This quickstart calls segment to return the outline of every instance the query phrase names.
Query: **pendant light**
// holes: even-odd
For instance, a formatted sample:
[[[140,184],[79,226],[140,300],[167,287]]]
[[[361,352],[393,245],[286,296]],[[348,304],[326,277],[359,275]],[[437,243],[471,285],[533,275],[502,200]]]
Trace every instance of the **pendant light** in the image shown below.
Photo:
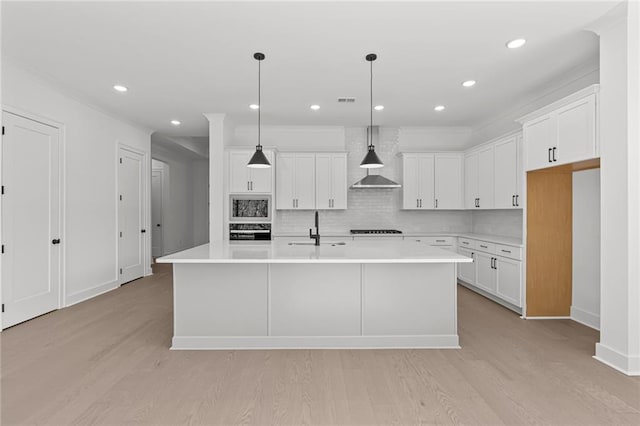
[[[272,166],[262,150],[261,139],[261,111],[262,107],[261,100],[261,66],[260,68],[261,61],[265,59],[265,54],[258,52],[252,56],[258,61],[258,142],[255,152],[246,167],[255,168],[268,168]]]
[[[367,132],[367,141],[368,151],[360,165],[361,168],[379,168],[384,166],[383,163],[375,152],[375,148],[373,144],[373,133],[370,129],[374,128],[373,127],[373,63],[377,58],[377,54],[368,54],[365,58],[370,64],[370,126]]]

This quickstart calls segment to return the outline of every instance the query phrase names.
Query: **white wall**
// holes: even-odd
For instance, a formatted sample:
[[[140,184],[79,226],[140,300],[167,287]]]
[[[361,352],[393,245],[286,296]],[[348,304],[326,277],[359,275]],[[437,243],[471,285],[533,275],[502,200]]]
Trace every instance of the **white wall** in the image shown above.
[[[201,159],[194,159],[191,155],[186,155],[179,150],[170,150],[163,146],[152,143],[152,157],[165,163],[165,174],[168,187],[166,202],[163,203],[164,249],[165,254],[170,254],[202,244],[208,241],[208,161]]]
[[[64,143],[64,216],[62,244],[64,274],[62,284],[65,305],[72,304],[114,288],[118,287],[117,238],[117,147],[120,142],[146,153],[148,171],[150,167],[150,131],[125,122],[98,110],[71,97],[62,90],[4,58],[2,62],[2,105],[18,109],[62,124]],[[151,253],[150,242],[148,238],[146,248],[145,272],[150,273]],[[146,199],[147,211],[145,215],[146,224],[150,224],[150,196],[147,190]],[[150,189],[150,173],[145,186]]]
[[[600,72],[601,80],[600,103],[601,177],[601,294],[600,342],[596,346],[596,358],[601,361],[627,374],[640,375],[640,172],[638,166],[640,162],[640,122],[638,118],[640,114],[640,4],[636,2],[625,2],[593,26],[600,36]]]
[[[194,246],[202,245],[209,241],[209,165],[207,160],[195,160],[192,165],[193,175],[193,204],[194,208],[193,215],[193,242]]]
[[[573,173],[573,275],[571,317],[575,320],[596,329],[600,329],[600,169],[592,169]]]

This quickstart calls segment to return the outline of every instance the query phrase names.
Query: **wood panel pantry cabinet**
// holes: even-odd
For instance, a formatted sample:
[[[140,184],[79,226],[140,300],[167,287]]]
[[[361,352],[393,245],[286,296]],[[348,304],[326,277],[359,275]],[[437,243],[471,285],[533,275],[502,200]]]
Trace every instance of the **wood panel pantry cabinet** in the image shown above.
[[[272,193],[272,180],[273,168],[252,168],[246,167],[255,150],[233,150],[228,152],[229,158],[229,192],[234,194],[243,193]],[[273,151],[268,150],[263,150],[265,154],[273,166]]]
[[[329,209],[334,210],[347,208],[347,153],[279,153],[277,157],[276,174],[276,209]]]
[[[535,170],[583,161],[599,157],[598,118],[598,101],[599,85],[593,85],[538,110],[518,120],[523,126],[523,135],[525,151],[525,164],[526,171]]]
[[[402,157],[403,171],[403,209],[424,210],[444,209],[449,210],[463,208],[463,188],[464,156],[460,153],[403,153]]]

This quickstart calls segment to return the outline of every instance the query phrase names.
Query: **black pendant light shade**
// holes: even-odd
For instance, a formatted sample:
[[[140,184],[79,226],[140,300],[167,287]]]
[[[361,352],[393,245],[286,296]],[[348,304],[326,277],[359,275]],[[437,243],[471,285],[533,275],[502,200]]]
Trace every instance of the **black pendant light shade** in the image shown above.
[[[384,165],[376,153],[373,145],[369,145],[367,154],[365,156],[360,165],[360,167],[365,168],[379,168],[384,166]]]
[[[257,144],[255,152],[248,163],[248,167],[255,168],[267,168],[272,167],[266,156],[262,150],[262,146]]]
[[[373,144],[373,132],[369,129],[373,129],[373,70],[372,72],[373,63],[377,58],[377,54],[368,54],[365,58],[370,64],[370,127],[367,132],[367,139],[368,151],[360,165],[361,168],[379,168],[384,166],[384,164],[375,152],[375,148]]]
[[[265,54],[256,51],[253,56],[258,62],[258,142],[255,152],[246,167],[255,168],[266,168],[271,167],[271,164],[263,152],[261,142],[261,110],[262,106],[261,101],[261,70],[260,65],[261,61],[265,59]]]

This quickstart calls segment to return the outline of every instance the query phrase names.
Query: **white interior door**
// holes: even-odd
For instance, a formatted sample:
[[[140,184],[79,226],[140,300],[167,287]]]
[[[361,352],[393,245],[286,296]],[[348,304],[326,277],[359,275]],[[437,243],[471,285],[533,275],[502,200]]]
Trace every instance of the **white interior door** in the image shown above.
[[[163,235],[163,213],[162,209],[163,203],[163,170],[152,170],[151,193],[152,237],[152,255],[155,257],[164,256]]]
[[[3,111],[2,166],[3,201],[2,206],[2,274],[3,328],[8,327],[59,308],[60,280],[60,177],[59,129]]]
[[[119,254],[120,284],[142,277],[144,273],[144,237],[146,233],[144,226],[144,179],[144,155],[120,147],[119,154],[120,160],[118,166],[119,203],[118,215],[119,225]]]

